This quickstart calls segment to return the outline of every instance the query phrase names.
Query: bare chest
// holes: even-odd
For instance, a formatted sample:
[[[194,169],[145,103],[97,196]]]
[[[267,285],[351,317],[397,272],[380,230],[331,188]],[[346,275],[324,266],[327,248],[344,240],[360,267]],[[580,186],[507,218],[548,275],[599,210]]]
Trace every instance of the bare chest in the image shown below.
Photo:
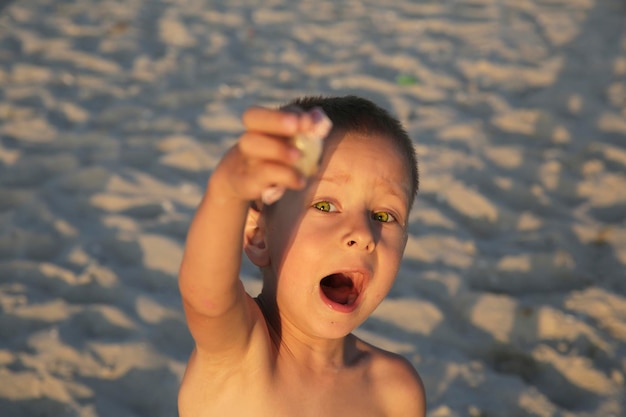
[[[330,381],[300,380],[295,384],[293,380],[281,381],[273,393],[276,409],[281,411],[280,416],[300,416],[304,417],[323,416],[331,417],[335,416],[348,417],[352,416],[369,417],[376,417],[385,415],[375,393],[366,381],[360,380],[344,380]]]
[[[181,417],[192,416],[196,417],[223,416],[294,417],[317,417],[321,416],[330,417],[336,416],[381,417],[385,415],[376,393],[364,378],[349,375],[335,378],[304,378],[289,372],[282,375],[265,375],[261,372],[255,375],[231,375],[227,378],[220,378],[210,381],[193,383],[189,380],[185,381],[182,387],[179,402]]]

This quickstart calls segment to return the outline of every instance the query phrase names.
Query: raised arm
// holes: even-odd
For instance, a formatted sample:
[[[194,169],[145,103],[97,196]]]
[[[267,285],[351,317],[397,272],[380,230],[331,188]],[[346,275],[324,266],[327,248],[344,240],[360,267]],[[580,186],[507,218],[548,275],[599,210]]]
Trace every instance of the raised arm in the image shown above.
[[[303,176],[293,167],[299,156],[299,151],[291,146],[287,138],[312,124],[308,115],[288,113],[255,107],[246,111],[242,117],[246,131],[235,146],[228,151],[211,176],[204,196],[191,223],[179,275],[179,284],[189,328],[199,350],[214,352],[237,352],[232,349],[245,349],[253,326],[258,317],[253,314],[252,300],[245,292],[239,277],[242,252],[244,227],[250,202],[259,199],[263,191],[272,185],[296,189],[304,185]]]

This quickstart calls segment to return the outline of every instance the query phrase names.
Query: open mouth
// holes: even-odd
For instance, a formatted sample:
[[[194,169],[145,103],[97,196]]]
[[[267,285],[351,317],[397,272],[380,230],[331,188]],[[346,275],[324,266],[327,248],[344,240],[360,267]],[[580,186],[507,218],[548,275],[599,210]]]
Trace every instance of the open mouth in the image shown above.
[[[320,288],[327,299],[334,303],[346,306],[353,305],[357,299],[360,291],[356,286],[353,278],[350,274],[340,273],[335,273],[322,279],[320,283]]]

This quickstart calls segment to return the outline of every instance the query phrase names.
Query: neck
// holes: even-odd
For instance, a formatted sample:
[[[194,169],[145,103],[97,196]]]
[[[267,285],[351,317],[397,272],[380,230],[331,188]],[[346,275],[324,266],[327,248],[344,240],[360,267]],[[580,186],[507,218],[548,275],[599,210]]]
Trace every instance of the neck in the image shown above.
[[[339,339],[329,339],[313,337],[303,332],[281,316],[274,297],[268,296],[267,292],[262,292],[257,298],[257,303],[263,313],[269,328],[272,339],[278,355],[282,356],[308,372],[321,373],[336,372],[353,365],[362,357],[362,353],[356,346],[356,338],[351,334]]]

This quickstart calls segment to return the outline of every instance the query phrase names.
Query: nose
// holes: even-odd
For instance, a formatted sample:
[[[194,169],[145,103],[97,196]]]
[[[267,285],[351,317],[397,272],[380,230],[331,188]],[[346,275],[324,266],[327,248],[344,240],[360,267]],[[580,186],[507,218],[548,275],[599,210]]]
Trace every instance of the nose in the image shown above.
[[[343,241],[348,248],[364,250],[370,252],[371,252],[375,249],[379,234],[368,212],[366,215],[355,215],[350,218],[347,224],[345,233],[343,237]]]

